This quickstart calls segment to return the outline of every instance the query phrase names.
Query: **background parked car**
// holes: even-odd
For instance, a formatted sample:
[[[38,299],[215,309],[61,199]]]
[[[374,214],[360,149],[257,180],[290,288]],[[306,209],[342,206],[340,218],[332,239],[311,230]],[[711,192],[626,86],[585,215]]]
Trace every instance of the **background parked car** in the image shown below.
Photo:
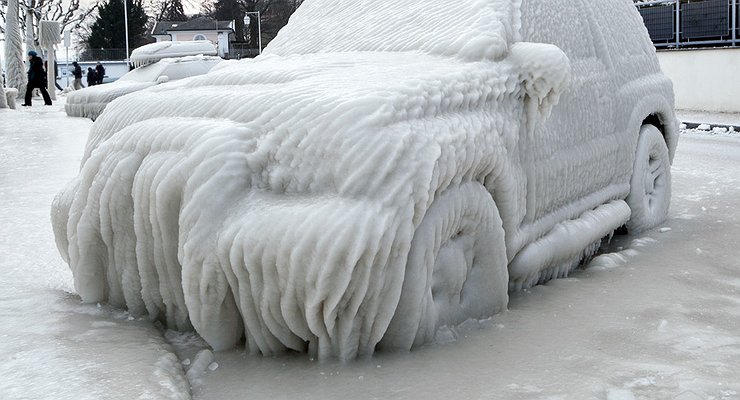
[[[129,72],[114,82],[85,88],[68,94],[66,99],[65,110],[68,116],[85,117],[95,120],[103,111],[110,102],[119,97],[163,83],[203,74],[224,60],[218,57],[208,56],[189,56],[177,58],[167,58],[152,64],[137,68]]]

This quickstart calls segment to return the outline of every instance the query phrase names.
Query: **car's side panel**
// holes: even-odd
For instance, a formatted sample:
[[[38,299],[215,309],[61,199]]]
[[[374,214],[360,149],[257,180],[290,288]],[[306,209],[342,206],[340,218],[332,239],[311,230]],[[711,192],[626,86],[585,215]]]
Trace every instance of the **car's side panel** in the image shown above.
[[[580,219],[583,214],[613,200],[624,199],[629,193],[635,147],[640,126],[648,116],[655,115],[664,122],[667,140],[672,155],[676,140],[671,83],[662,75],[652,46],[632,3],[628,1],[599,0],[592,2],[579,0],[559,1],[525,0],[522,5],[522,40],[556,44],[569,56],[572,70],[570,86],[562,96],[559,104],[553,108],[551,117],[531,135],[523,134],[520,155],[527,178],[526,193],[527,212],[516,232],[510,235],[510,252],[516,255],[570,220]],[[614,229],[624,221],[616,218],[608,229]],[[531,284],[531,277],[522,276],[522,283]]]
[[[529,0],[522,3],[522,40],[555,44],[561,48],[571,60],[571,84],[561,97],[560,103],[553,108],[551,117],[535,131],[524,149],[525,167],[528,171],[527,216],[523,224],[532,224],[563,208],[574,207],[577,201],[616,183],[613,179],[616,170],[623,167],[618,155],[619,141],[615,134],[613,121],[616,112],[613,95],[615,90],[614,73],[611,60],[603,47],[604,39],[596,27],[589,22],[590,10],[582,0],[561,0],[549,1]],[[592,209],[598,204],[587,206]]]

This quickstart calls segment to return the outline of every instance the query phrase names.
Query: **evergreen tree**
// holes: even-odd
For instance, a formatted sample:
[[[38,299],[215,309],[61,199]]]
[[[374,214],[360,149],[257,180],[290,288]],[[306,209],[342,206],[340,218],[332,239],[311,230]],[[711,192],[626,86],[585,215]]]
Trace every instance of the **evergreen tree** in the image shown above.
[[[187,21],[188,17],[185,15],[182,0],[163,0],[160,4],[161,10],[159,14],[157,19],[160,21]]]
[[[213,3],[213,13],[212,17],[217,20],[221,20],[228,21],[232,20],[235,22],[234,33],[237,41],[242,41],[245,39],[244,22],[244,18],[245,14],[240,1],[238,0],[215,0]]]
[[[85,42],[90,49],[98,49],[103,48],[107,49],[120,48],[125,48],[125,39],[124,34],[125,30],[124,21],[123,0],[106,0],[98,6],[98,16],[90,28],[90,35],[86,38]],[[128,21],[129,47],[132,49],[141,46],[150,42],[147,26],[148,19],[141,0],[126,0],[128,8]]]
[[[290,16],[302,2],[302,0],[213,0],[212,3],[208,2],[202,3],[202,12],[218,20],[235,21],[235,36],[237,41],[248,40],[252,48],[256,48],[258,44],[258,25],[261,25],[263,48],[269,42],[286,23]],[[257,24],[256,14],[248,14],[250,23],[248,27],[243,23],[246,12],[251,12],[259,11],[261,15],[261,24]]]

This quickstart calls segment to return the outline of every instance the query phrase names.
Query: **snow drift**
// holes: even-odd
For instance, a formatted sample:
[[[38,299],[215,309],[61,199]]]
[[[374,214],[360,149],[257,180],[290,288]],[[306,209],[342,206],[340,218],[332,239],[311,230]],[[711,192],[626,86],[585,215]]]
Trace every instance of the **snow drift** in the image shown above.
[[[452,19],[448,2],[423,0],[378,2],[307,1],[258,59],[223,63],[204,75],[155,87],[116,99],[93,125],[79,176],[53,201],[52,218],[58,248],[74,273],[75,285],[84,301],[104,301],[162,321],[175,329],[194,329],[217,350],[228,348],[245,338],[249,351],[271,354],[289,349],[342,358],[371,354],[377,347],[406,350],[433,339],[437,328],[491,315],[507,307],[508,265],[520,250],[565,220],[583,218],[560,231],[589,228],[578,240],[589,244],[607,232],[598,216],[606,215],[613,224],[623,224],[629,211],[620,197],[628,183],[618,182],[564,210],[546,214],[544,204],[533,210],[546,216],[532,222],[526,195],[544,193],[555,199],[569,188],[528,186],[527,154],[538,125],[544,122],[570,80],[570,60],[556,46],[521,42],[520,2],[505,0],[466,0],[456,5]],[[530,282],[536,281],[548,265],[524,266]],[[533,257],[568,263],[584,249],[569,249],[565,257]],[[615,199],[597,213],[587,211]],[[617,166],[627,168],[631,154]],[[440,36],[439,25],[451,27]],[[598,173],[613,174],[614,166]]]

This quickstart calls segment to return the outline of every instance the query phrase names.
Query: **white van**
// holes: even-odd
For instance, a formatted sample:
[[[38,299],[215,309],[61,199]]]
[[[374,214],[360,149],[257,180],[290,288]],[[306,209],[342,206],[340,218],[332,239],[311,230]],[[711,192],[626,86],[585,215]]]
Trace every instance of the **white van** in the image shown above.
[[[76,286],[84,302],[107,302],[162,321],[174,329],[194,329],[217,350],[229,348],[244,340],[249,351],[270,354],[290,349],[327,357],[351,358],[381,349],[407,349],[432,340],[439,327],[495,314],[507,306],[508,292],[566,275],[599,247],[600,240],[624,225],[632,232],[651,228],[665,219],[670,199],[670,164],[678,139],[671,82],[661,72],[649,37],[631,0],[461,0],[452,5],[442,0],[306,0],[284,28],[257,59],[222,63],[206,74],[125,96],[110,104],[93,126],[79,177],[55,200],[53,214],[57,245],[74,273]]]

